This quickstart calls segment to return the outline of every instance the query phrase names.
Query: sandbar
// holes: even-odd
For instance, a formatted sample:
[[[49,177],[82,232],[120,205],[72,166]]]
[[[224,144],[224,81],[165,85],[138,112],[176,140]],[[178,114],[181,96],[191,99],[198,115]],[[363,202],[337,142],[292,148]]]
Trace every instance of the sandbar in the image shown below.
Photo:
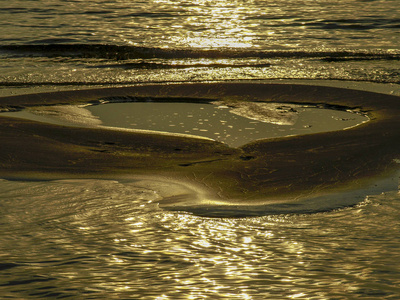
[[[196,198],[197,204],[208,203],[263,205],[267,203],[287,203],[357,190],[369,187],[382,178],[392,176],[399,169],[400,149],[400,96],[331,87],[291,84],[240,83],[190,83],[184,84],[166,84],[56,92],[0,97],[0,110],[4,111],[36,106],[67,104],[83,104],[101,100],[112,101],[113,97],[142,98],[156,98],[160,101],[220,101],[252,101],[326,105],[357,110],[368,115],[370,121],[350,129],[330,132],[254,141],[238,148],[233,148],[216,141],[188,137],[99,128],[86,128],[55,125],[16,118],[0,116],[0,177],[8,179],[33,180],[75,178],[121,178],[155,176],[178,182],[184,182],[202,191],[203,200]],[[165,206],[183,207],[187,197],[171,197],[165,201]]]

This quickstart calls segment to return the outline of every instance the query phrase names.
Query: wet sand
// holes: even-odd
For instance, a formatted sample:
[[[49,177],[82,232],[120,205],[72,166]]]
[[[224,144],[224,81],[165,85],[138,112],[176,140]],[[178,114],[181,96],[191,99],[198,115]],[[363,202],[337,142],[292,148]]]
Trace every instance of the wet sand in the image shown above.
[[[307,135],[256,141],[234,149],[210,140],[94,128],[83,128],[53,125],[20,119],[0,116],[0,177],[10,179],[123,178],[154,176],[184,183],[204,191],[203,197],[230,203],[253,204],[294,201],[365,188],[381,178],[391,176],[400,166],[394,161],[400,158],[400,97],[376,93],[320,86],[277,84],[217,83],[213,84],[186,84],[154,85],[47,93],[4,97],[0,99],[0,110],[42,105],[76,104],[116,97],[156,97],[164,101],[185,101],[188,97],[192,101],[214,100],[235,101],[261,101],[318,104],[357,109],[368,114],[371,121],[350,129]],[[170,197],[169,204],[179,206],[183,200],[179,197]]]

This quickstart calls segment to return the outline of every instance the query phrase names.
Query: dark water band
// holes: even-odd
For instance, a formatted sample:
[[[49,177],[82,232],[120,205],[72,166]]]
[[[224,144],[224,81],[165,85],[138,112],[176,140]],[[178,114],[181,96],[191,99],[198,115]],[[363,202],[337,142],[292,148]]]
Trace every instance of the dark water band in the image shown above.
[[[17,55],[47,57],[67,57],[90,58],[102,58],[119,60],[130,59],[149,59],[153,58],[168,59],[178,59],[215,58],[219,59],[250,58],[270,59],[287,58],[307,58],[320,59],[326,61],[361,60],[400,60],[400,53],[393,51],[378,50],[370,51],[340,50],[305,51],[291,50],[270,50],[216,49],[203,50],[199,49],[194,50],[190,49],[170,49],[150,47],[129,46],[106,44],[61,44],[57,43],[55,44],[31,44],[9,45],[0,45],[0,53],[11,55]]]
[[[400,97],[331,87],[274,84],[216,83],[206,84],[148,85],[132,87],[74,91],[5,97],[0,99],[0,107],[4,109],[40,105],[85,103],[115,97],[159,97],[166,101],[189,98],[233,101],[263,101],[322,104],[358,109],[367,113],[371,121],[352,129],[308,135],[257,141],[238,148],[230,148],[223,144],[212,141],[169,136],[99,129],[75,128],[52,125],[24,120],[0,117],[1,164],[0,175],[6,178],[68,178],[72,177],[111,178],[127,178],[137,176],[157,176],[187,183],[203,190],[202,199],[193,200],[194,194],[171,197],[162,204],[169,209],[185,209],[185,202],[198,203],[197,207],[203,211],[209,206],[255,205],[259,207],[268,204],[288,212],[295,210],[297,203],[307,199],[322,199],[326,196],[365,188],[372,185],[380,178],[392,174],[399,166],[394,162],[400,158]]]

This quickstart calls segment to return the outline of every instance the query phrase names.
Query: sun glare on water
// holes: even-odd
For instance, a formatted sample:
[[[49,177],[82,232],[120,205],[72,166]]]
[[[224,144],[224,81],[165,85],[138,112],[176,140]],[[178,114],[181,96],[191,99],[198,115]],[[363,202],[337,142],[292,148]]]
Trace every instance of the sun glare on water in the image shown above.
[[[194,48],[212,49],[219,48],[248,48],[255,47],[253,40],[257,34],[250,28],[255,27],[259,24],[249,24],[247,20],[249,6],[245,2],[237,1],[227,1],[223,0],[215,1],[199,0],[197,1],[190,1],[190,5],[185,6],[185,14],[187,14],[185,22],[175,25],[175,29],[178,28],[187,29],[181,31],[182,35],[176,35],[170,39],[175,43]],[[159,5],[172,5],[174,2],[167,0],[158,0]]]

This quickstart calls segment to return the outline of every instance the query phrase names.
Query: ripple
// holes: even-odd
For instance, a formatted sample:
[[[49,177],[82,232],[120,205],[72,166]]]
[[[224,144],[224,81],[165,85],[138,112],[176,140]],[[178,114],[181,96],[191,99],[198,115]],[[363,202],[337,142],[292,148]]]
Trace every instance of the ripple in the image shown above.
[[[36,182],[0,181],[0,186],[4,192],[0,197],[3,214],[9,221],[6,227],[2,225],[0,253],[6,261],[7,280],[2,282],[3,295],[18,295],[22,298],[31,297],[71,297],[100,298],[112,295],[125,298],[156,298],[177,299],[215,297],[222,299],[238,299],[263,297],[313,298],[326,299],[340,297],[377,295],[389,299],[397,293],[399,271],[392,262],[397,260],[399,244],[393,237],[398,233],[399,200],[397,191],[370,197],[357,206],[331,212],[308,215],[280,215],[241,219],[233,218],[206,218],[175,212],[162,211],[152,204],[158,196],[157,191],[144,187],[144,181],[85,180]],[[369,222],[384,218],[384,222]]]

